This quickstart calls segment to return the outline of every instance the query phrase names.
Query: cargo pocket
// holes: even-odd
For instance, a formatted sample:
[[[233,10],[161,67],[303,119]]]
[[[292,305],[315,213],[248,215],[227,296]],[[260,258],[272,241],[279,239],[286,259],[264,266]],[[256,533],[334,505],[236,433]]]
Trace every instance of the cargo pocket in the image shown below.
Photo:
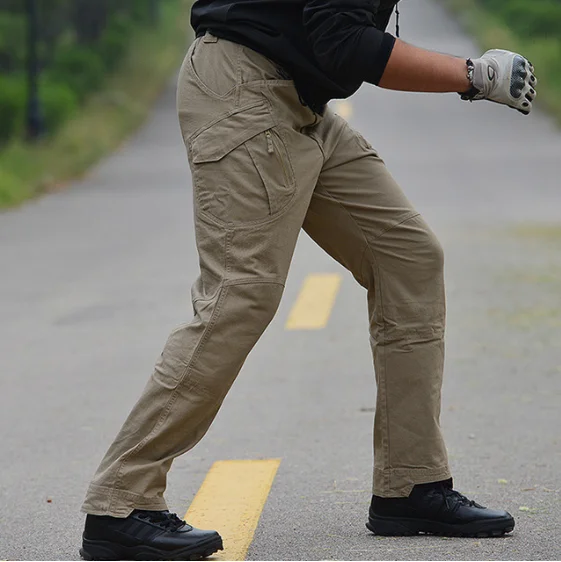
[[[191,162],[197,211],[207,214],[219,222],[228,226],[243,225],[264,221],[279,213],[288,205],[295,191],[295,178],[288,150],[281,130],[276,126],[267,104],[263,103],[239,110],[217,121],[193,138],[190,143]]]

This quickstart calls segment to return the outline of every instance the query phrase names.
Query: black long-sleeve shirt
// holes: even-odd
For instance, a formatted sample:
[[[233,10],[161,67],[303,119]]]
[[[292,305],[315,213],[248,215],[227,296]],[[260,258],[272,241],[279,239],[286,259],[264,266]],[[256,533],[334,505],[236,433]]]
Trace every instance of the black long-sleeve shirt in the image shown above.
[[[378,84],[385,69],[396,39],[385,30],[397,0],[197,0],[192,8],[191,23],[198,37],[208,31],[219,37],[245,45],[266,56],[282,67],[293,80],[304,102],[315,110],[334,98],[345,98],[353,94],[363,82]]]

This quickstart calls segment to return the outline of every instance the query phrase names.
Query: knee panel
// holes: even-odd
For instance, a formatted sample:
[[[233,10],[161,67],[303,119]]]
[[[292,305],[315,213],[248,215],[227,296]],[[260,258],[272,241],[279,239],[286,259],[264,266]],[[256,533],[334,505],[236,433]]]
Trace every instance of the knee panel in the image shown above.
[[[157,376],[168,385],[186,384],[197,387],[203,392],[215,394],[218,389],[231,384],[249,353],[276,313],[284,287],[280,283],[258,280],[241,280],[225,284],[211,300],[194,301],[195,317],[191,323],[181,326],[170,335],[161,357],[156,367]]]

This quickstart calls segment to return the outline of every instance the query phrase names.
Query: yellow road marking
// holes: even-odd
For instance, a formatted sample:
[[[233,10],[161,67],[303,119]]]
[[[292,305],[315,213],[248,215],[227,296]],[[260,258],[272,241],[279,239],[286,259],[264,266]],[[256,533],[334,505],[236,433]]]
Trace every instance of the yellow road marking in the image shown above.
[[[334,106],[335,112],[345,119],[347,120],[352,116],[353,112],[353,107],[350,101],[344,100],[340,100],[342,101],[335,102]]]
[[[341,276],[338,274],[314,274],[308,276],[305,281],[296,302],[293,307],[286,324],[286,330],[314,330],[323,328],[327,325],[337,295],[341,284]]]
[[[218,530],[224,542],[224,550],[213,555],[213,560],[229,560],[233,561],[244,560],[254,535],[262,511],[279,466],[281,459],[269,459],[265,460],[242,460],[220,461],[213,464],[185,516],[186,521],[197,528]]]

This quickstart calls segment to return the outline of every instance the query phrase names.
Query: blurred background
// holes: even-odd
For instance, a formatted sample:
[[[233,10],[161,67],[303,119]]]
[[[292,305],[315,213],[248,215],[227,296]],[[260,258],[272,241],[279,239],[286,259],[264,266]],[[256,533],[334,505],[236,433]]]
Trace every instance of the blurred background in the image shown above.
[[[148,109],[178,65],[188,39],[189,0],[0,0],[0,207],[16,204],[82,173],[92,164],[111,151],[146,118]],[[453,11],[484,49],[497,44],[526,53],[539,71],[541,82],[540,100],[559,116],[561,112],[561,0],[438,0],[447,8]],[[28,146],[42,140],[41,148]],[[116,106],[123,110],[116,114]]]
[[[0,67],[2,74],[0,85],[0,140],[4,141],[24,132],[33,139],[43,132],[53,132],[74,113],[86,96],[102,87],[104,76],[115,69],[122,59],[134,31],[139,28],[158,25],[161,0],[126,0],[115,2],[104,0],[1,0],[0,5]]]
[[[39,0],[0,0],[0,206],[19,202],[53,183],[82,172],[89,165],[109,151],[145,117],[147,109],[175,69],[187,40],[189,2],[178,0]],[[57,133],[73,119],[83,122],[73,125],[84,132],[74,131],[74,137],[47,155],[27,152],[24,146],[41,140],[43,151],[56,140]],[[115,126],[110,112],[103,118],[100,106],[109,109],[118,105],[127,106],[126,111],[137,115]],[[85,134],[92,116],[105,122],[106,130],[100,130],[101,139]],[[76,160],[61,167],[51,161],[68,157],[69,148]],[[137,89],[141,79],[150,92],[145,98]],[[92,142],[102,145],[96,150],[80,148]],[[117,128],[110,141],[103,138],[112,127]]]

